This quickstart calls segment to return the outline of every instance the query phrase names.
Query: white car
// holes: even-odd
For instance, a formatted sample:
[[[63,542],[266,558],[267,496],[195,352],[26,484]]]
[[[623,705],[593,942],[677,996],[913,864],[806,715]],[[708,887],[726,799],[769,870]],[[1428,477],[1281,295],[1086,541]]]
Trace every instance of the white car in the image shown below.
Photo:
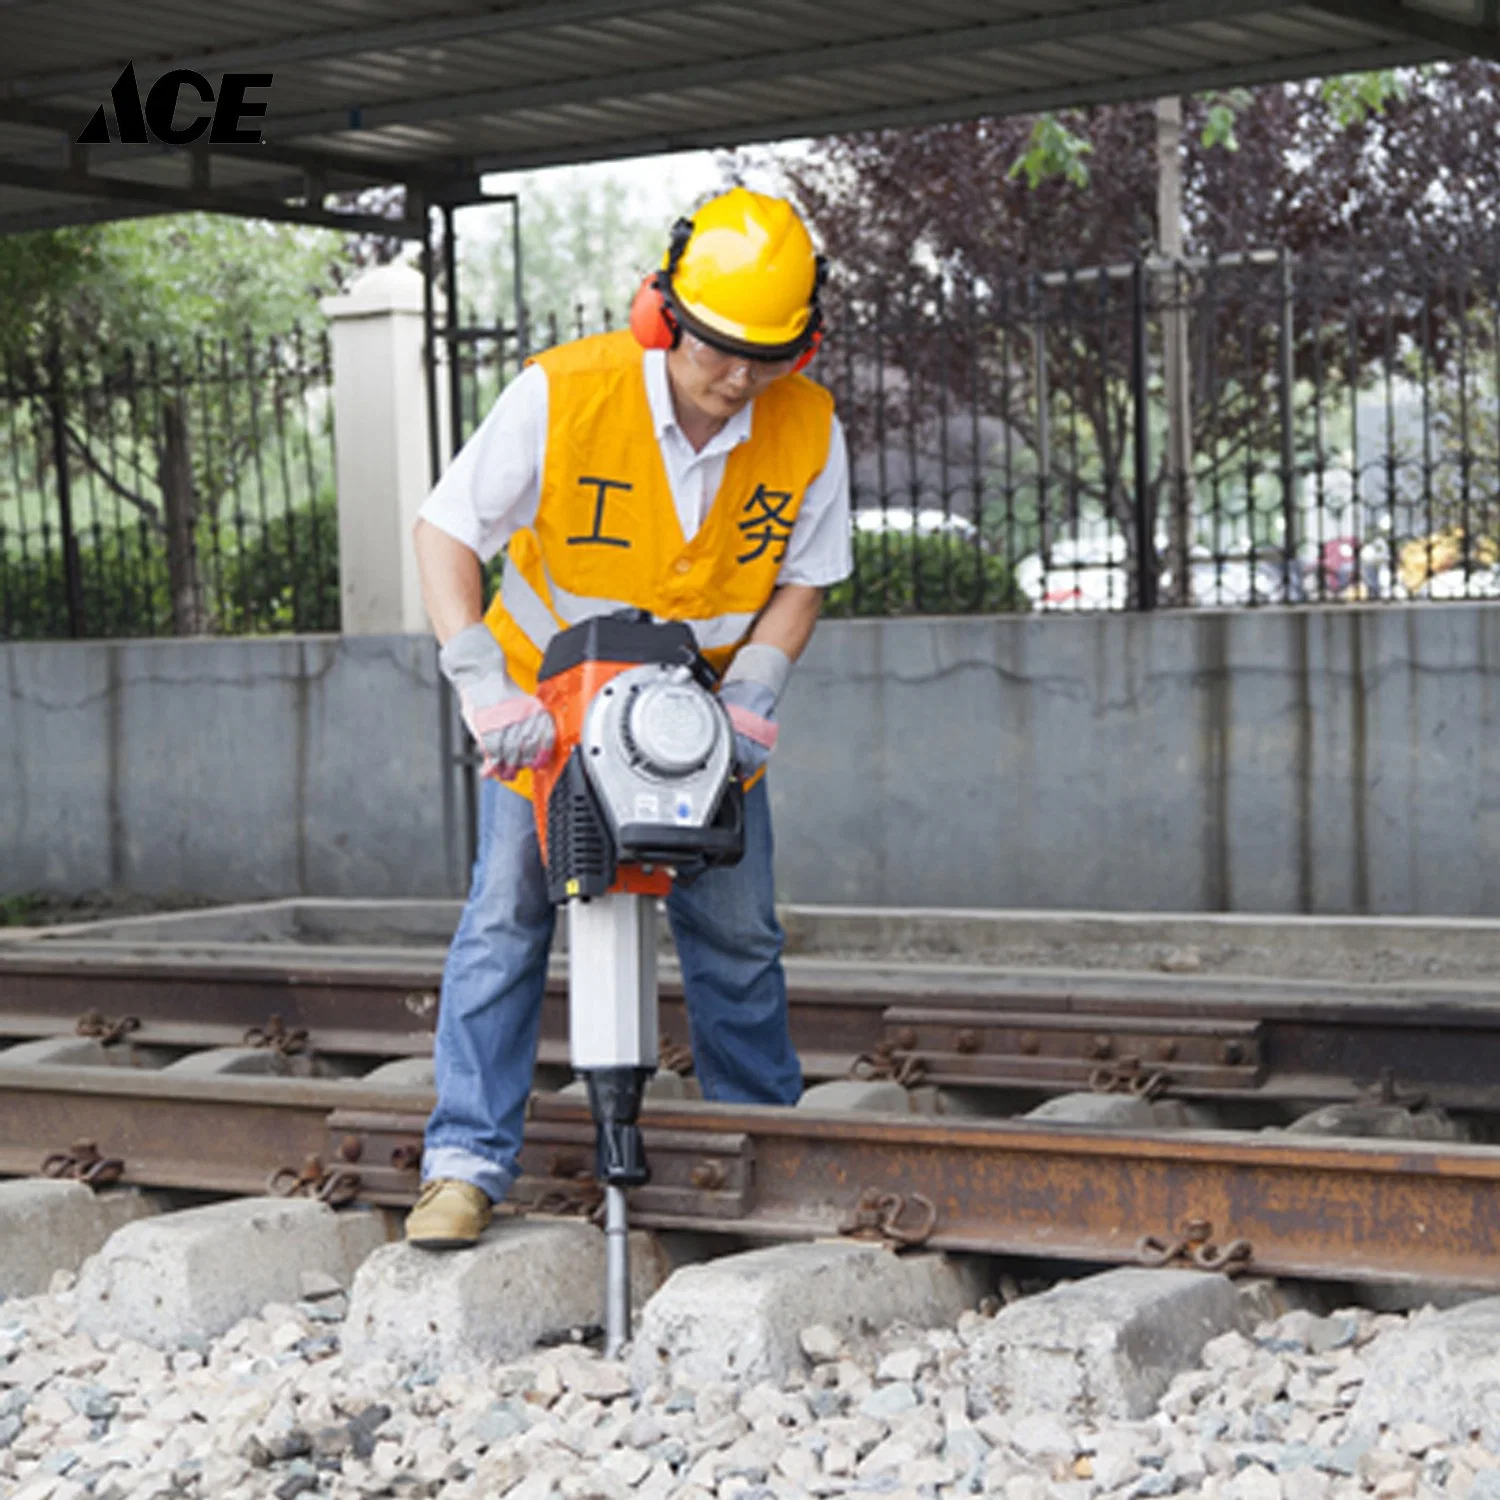
[[[1219,563],[1196,554],[1190,564],[1193,606],[1210,608],[1286,602],[1288,597],[1287,579],[1280,562],[1270,558],[1256,558],[1253,570],[1248,557],[1228,556]],[[1170,598],[1172,576],[1164,570],[1159,585],[1159,597]],[[1292,569],[1294,580],[1300,581],[1300,564]],[[1291,595],[1296,596],[1298,585],[1294,582]]]
[[[1123,536],[1115,535],[1103,538],[1060,538],[1045,554],[1035,553],[1023,558],[1014,571],[1017,584],[1036,610],[1063,612],[1122,609],[1129,604],[1130,588],[1126,545]]]
[[[876,509],[860,509],[855,512],[853,522],[855,529],[861,532],[877,534],[884,532],[906,535],[915,531],[920,535],[934,535],[946,533],[972,537],[975,531],[974,524],[963,516],[933,508],[922,508],[915,512],[894,506],[884,510]]]
[[[1017,583],[1037,610],[1057,612],[1124,609],[1131,603],[1131,583],[1124,538],[1117,535],[1106,540],[1061,540],[1052,547],[1046,562],[1040,554],[1031,554],[1016,567]],[[1216,562],[1206,548],[1196,548],[1190,565],[1193,605],[1203,607],[1233,607],[1286,601],[1288,591],[1281,563],[1272,557],[1256,559],[1253,570],[1247,557],[1230,555]],[[1163,566],[1158,583],[1158,598],[1165,601],[1171,594],[1171,572]],[[1164,561],[1165,543],[1158,540],[1158,557]]]

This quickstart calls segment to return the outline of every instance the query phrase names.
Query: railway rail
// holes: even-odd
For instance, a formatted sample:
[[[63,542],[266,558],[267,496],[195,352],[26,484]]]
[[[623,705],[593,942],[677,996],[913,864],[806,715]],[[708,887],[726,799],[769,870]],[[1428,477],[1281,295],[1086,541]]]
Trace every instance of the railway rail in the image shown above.
[[[750,1109],[658,1098],[643,1116],[655,1180],[632,1196],[636,1223],[766,1240],[854,1233],[954,1250],[1479,1286],[1500,1290],[1500,1149],[1436,1141],[1327,1140],[1245,1131],[1126,1131],[1053,1126],[1034,1120]],[[87,941],[0,945],[0,1174],[57,1173],[90,1181],[233,1194],[286,1191],[398,1208],[413,1199],[429,1090],[364,1077],[382,1063],[430,1054],[441,959],[429,948],[301,947],[271,943],[186,944],[174,952]],[[1500,987],[1459,979],[1383,984],[1095,971],[1063,973],[969,965],[804,958],[788,962],[794,1036],[811,1079],[868,1074],[955,1091],[991,1115],[1064,1090],[1126,1091],[1263,1111],[1273,1121],[1318,1104],[1364,1099],[1430,1104],[1482,1118],[1500,1116]],[[585,1101],[543,1091],[534,1096],[517,1204],[587,1214],[596,1204]],[[566,1061],[564,974],[554,970],[544,1011],[542,1060]],[[194,1068],[193,1059],[222,1048],[259,1050],[265,1065],[247,1076]],[[681,1047],[688,1024],[674,968],[663,969],[663,1039]],[[29,1062],[28,1044],[69,1038],[50,1063]]]
[[[1464,1111],[1500,1112],[1500,988],[1474,982],[1385,985],[1235,978],[997,971],[978,967],[792,959],[788,963],[793,1035],[810,1079],[829,1079],[862,1069],[945,1087],[1039,1091],[1113,1087],[1189,1099],[1338,1102],[1380,1094]],[[372,1059],[431,1054],[441,964],[428,953],[223,946],[213,955],[120,954],[112,947],[17,945],[0,953],[0,1044],[70,1034],[113,1036],[134,1048],[182,1049],[242,1045],[249,1034],[276,1028],[299,1034],[302,1052],[315,1056]],[[566,983],[563,969],[553,968],[544,1005],[541,1056],[546,1063],[566,1062]],[[675,967],[665,965],[662,986],[662,1032],[667,1043],[687,1043],[687,1018]]]
[[[1500,1289],[1500,1152],[1484,1147],[1408,1142],[1270,1140],[1233,1132],[1130,1132],[1049,1128],[1034,1122],[833,1115],[797,1109],[747,1109],[685,1102],[648,1104],[642,1116],[654,1181],[631,1195],[637,1225],[777,1240],[859,1232],[948,1250],[1117,1262],[1184,1263],[1285,1275],[1410,1280]],[[0,1060],[0,1173],[35,1172],[42,1142],[90,1132],[59,1153],[96,1181],[238,1193],[301,1191],[333,1201],[405,1206],[415,1196],[421,1131],[431,1097],[418,1090],[383,1090],[339,1079],[189,1078],[129,1069],[4,1066]],[[593,1130],[584,1100],[540,1093],[533,1100],[516,1202],[542,1209],[589,1212],[596,1200],[588,1174]]]

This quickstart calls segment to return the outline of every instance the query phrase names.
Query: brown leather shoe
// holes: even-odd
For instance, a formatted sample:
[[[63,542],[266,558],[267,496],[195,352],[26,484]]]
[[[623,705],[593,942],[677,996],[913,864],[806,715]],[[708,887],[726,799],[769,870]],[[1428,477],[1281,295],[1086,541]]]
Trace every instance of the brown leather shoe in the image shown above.
[[[465,1181],[454,1179],[435,1179],[424,1184],[417,1202],[405,1221],[405,1234],[407,1242],[419,1248],[434,1250],[468,1248],[474,1245],[491,1220],[492,1206],[489,1198],[481,1189]]]

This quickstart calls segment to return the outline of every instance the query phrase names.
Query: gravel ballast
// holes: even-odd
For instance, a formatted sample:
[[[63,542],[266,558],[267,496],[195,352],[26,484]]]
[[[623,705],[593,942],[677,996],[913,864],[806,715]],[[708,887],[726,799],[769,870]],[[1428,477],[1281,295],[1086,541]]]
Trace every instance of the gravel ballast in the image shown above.
[[[446,1500],[778,1500],[839,1494],[926,1497],[992,1494],[1011,1500],[1147,1500],[1171,1494],[1217,1500],[1429,1500],[1500,1500],[1500,1456],[1473,1440],[1474,1408],[1450,1370],[1450,1404],[1429,1403],[1420,1420],[1382,1407],[1383,1426],[1359,1402],[1367,1385],[1391,1389],[1395,1362],[1428,1348],[1427,1322],[1466,1313],[1392,1315],[1353,1310],[1318,1318],[1304,1310],[1208,1341],[1195,1367],[1172,1379],[1153,1414],[1133,1421],[997,1408],[988,1387],[965,1373],[993,1338],[995,1320],[973,1311],[938,1329],[895,1327],[862,1341],[814,1324],[801,1332],[802,1365],[776,1382],[657,1384],[632,1392],[627,1366],[570,1343],[476,1372],[402,1371],[382,1359],[347,1362],[340,1343],[347,1298],[328,1277],[307,1276],[298,1302],[271,1305],[198,1346],[164,1352],[108,1332],[93,1338],[77,1331],[73,1275],[60,1272],[48,1294],[0,1303],[0,1492],[19,1500],[244,1500],[298,1496],[442,1496]],[[1478,1326],[1495,1329],[1500,1302],[1478,1302]]]

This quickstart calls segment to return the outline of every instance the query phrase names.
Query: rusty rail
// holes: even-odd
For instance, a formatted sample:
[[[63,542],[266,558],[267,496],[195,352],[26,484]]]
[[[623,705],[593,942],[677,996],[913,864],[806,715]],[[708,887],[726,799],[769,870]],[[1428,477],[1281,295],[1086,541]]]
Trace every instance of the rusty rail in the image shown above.
[[[1130,1087],[1187,1098],[1257,1097],[1327,1102],[1352,1099],[1373,1088],[1458,1109],[1500,1110],[1500,992],[1453,985],[1357,989],[1229,980],[1098,976],[1068,982],[973,970],[790,962],[793,1035],[810,1079],[842,1076],[859,1057],[875,1059],[888,1076],[946,1086],[1017,1088],[1040,1092],[1092,1087]],[[188,1048],[241,1044],[250,1030],[307,1031],[307,1047],[328,1054],[378,1058],[430,1053],[440,973],[431,958],[309,955],[219,960],[29,949],[0,955],[0,1044],[85,1029],[114,1045]],[[566,981],[559,970],[550,977],[543,1017],[541,1060],[566,1061]],[[664,1039],[680,1047],[689,1036],[680,983],[669,964],[661,982]]]
[[[307,957],[263,962],[207,960],[200,955],[181,958],[30,951],[0,954],[0,1044],[75,1032],[100,1035],[139,1046],[193,1048],[242,1045],[248,1032],[280,1028],[306,1032],[309,1046],[322,1053],[374,1059],[431,1054],[441,975],[440,965],[395,961],[372,967]],[[810,1078],[841,1077],[867,1038],[879,1035],[885,998],[840,986],[796,995],[793,1031]],[[544,1004],[540,1058],[549,1064],[566,1062],[566,970],[556,966],[549,976]],[[681,1048],[689,1042],[688,1020],[675,965],[662,974],[660,1015],[664,1040]]]
[[[1151,1242],[1206,1247],[1197,1263],[1223,1262],[1272,1274],[1423,1281],[1500,1289],[1500,1149],[1351,1141],[1334,1144],[1224,1132],[1139,1133],[1049,1128],[1031,1121],[925,1121],[908,1117],[830,1116],[785,1109],[741,1110],[687,1103],[648,1106],[643,1117],[654,1183],[632,1194],[632,1220],[648,1227],[702,1230],[772,1240],[839,1234],[870,1193],[902,1206],[928,1200],[935,1213],[923,1243],[946,1250],[1126,1263],[1149,1259]],[[529,1129],[519,1193],[541,1199],[577,1180],[576,1164],[592,1138],[586,1105],[569,1097],[537,1096]],[[372,1163],[421,1133],[421,1117],[339,1111],[329,1119],[330,1136],[367,1142]],[[376,1170],[366,1177],[370,1193],[394,1199],[400,1182]]]
[[[142,1187],[198,1189],[239,1195],[262,1193],[271,1173],[284,1165],[297,1166],[325,1149],[328,1116],[342,1104],[411,1109],[412,1095],[321,1079],[218,1077],[200,1080],[135,1069],[3,1066],[0,1062],[0,1174],[27,1175],[37,1171],[43,1158],[82,1138],[96,1143],[100,1151],[124,1163],[120,1181]]]
[[[950,1121],[665,1103],[648,1105],[643,1118],[655,1176],[632,1197],[635,1222],[769,1240],[825,1237],[874,1214],[875,1227],[942,1249],[1130,1263],[1179,1248],[1273,1274],[1428,1281],[1500,1289],[1500,1149],[1426,1143],[1324,1142],[1223,1132],[1133,1133],[1049,1128],[1037,1122]],[[363,1201],[398,1206],[414,1198],[421,1128],[431,1101],[419,1092],[316,1079],[192,1079],[128,1069],[0,1068],[0,1173],[26,1173],[82,1137],[120,1165],[120,1182],[257,1194],[274,1175],[313,1185],[334,1182]],[[587,1210],[592,1130],[585,1102],[561,1095],[534,1097],[518,1193],[522,1200]]]

